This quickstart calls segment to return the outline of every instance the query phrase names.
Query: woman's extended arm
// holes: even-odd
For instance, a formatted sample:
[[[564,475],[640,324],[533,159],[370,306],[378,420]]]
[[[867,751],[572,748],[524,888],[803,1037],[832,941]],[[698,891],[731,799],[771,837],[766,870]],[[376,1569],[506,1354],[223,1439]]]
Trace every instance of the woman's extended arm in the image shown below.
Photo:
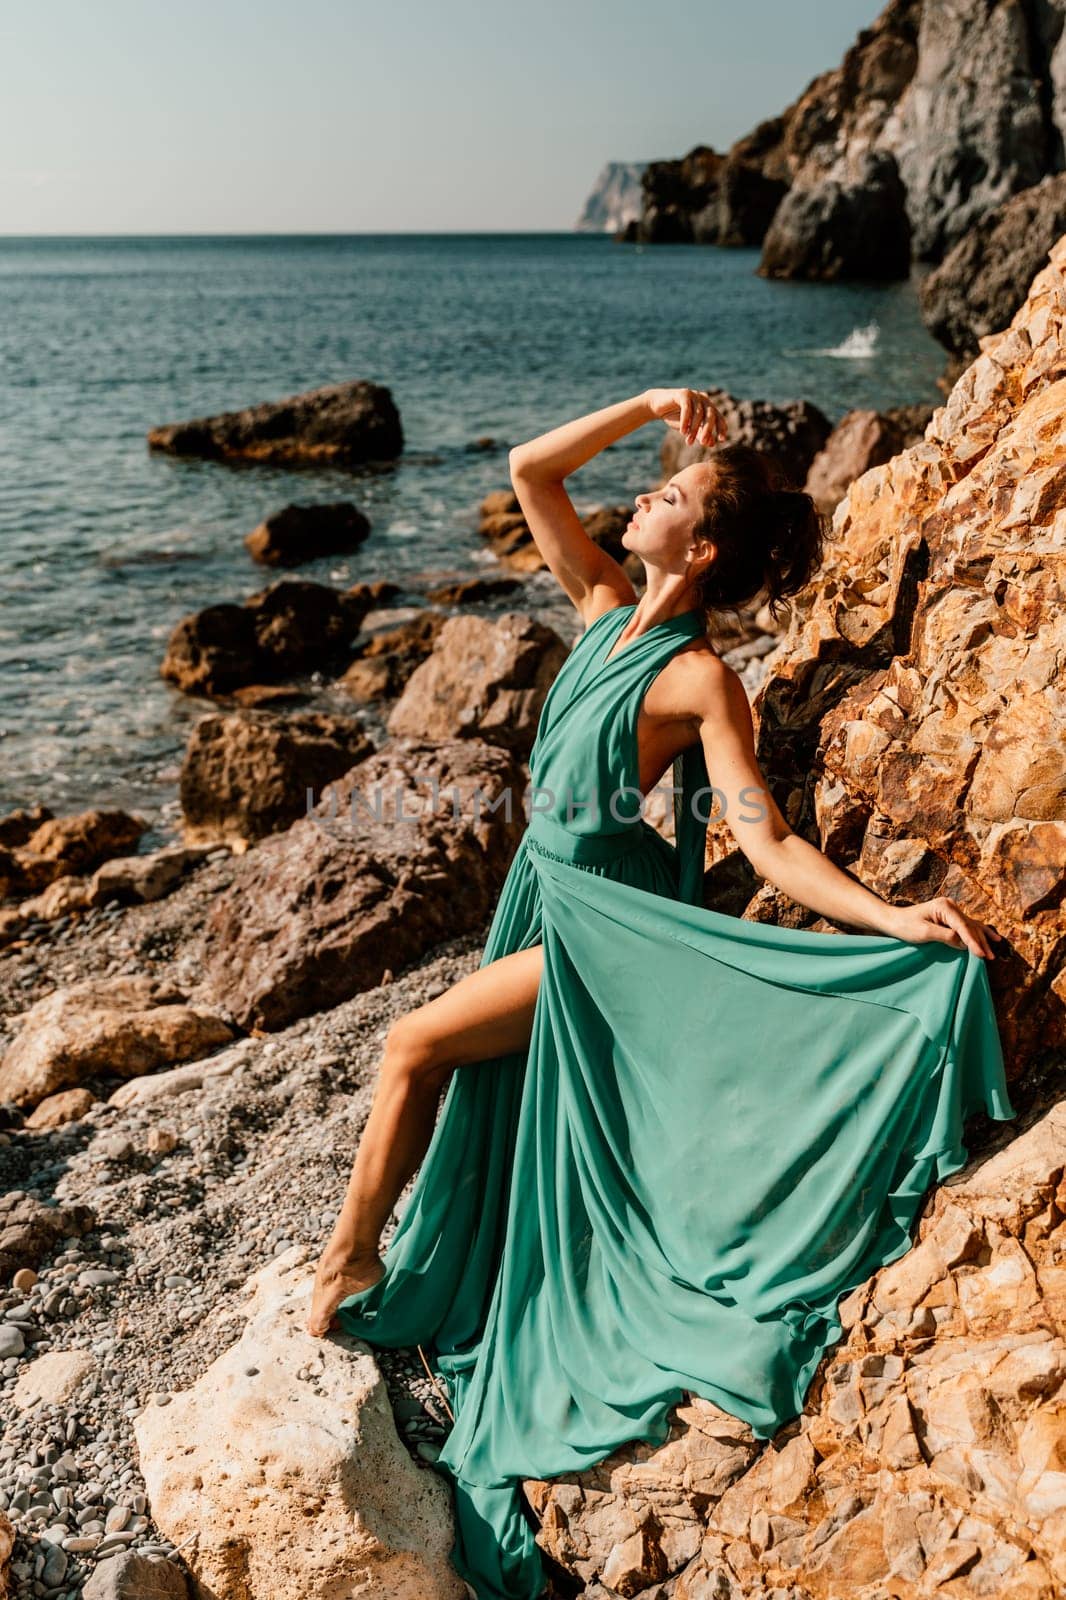
[[[677,429],[688,442],[714,443],[725,427],[705,392],[686,389],[652,389],[563,424],[508,452],[512,485],[535,543],[550,569],[581,614],[586,625],[609,606],[634,601],[635,591],[623,568],[589,538],[563,485],[563,479],[607,446],[656,418]]]
[[[885,901],[830,860],[825,854],[792,830],[772,798],[756,758],[751,710],[743,683],[732,669],[715,657],[709,666],[702,664],[695,692],[700,716],[700,737],[714,794],[706,800],[707,810],[726,821],[739,846],[760,876],[782,889],[790,898],[832,920],[912,942],[942,941],[990,959],[994,955],[988,936],[999,937],[993,929],[971,917],[946,896],[906,906]]]

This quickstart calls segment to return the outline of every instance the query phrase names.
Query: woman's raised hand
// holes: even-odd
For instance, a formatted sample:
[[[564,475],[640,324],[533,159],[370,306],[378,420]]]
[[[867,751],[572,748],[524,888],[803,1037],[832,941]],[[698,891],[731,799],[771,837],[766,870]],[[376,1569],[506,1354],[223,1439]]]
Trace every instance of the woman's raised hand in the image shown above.
[[[654,388],[646,391],[645,398],[652,414],[680,433],[687,443],[709,447],[718,444],[725,438],[727,431],[725,421],[707,392],[688,388]]]

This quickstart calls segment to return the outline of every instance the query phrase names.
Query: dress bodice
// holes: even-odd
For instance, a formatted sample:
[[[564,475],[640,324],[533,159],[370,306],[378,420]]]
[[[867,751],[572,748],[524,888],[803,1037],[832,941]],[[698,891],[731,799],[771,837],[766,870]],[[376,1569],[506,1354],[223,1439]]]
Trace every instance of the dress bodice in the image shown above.
[[[528,809],[532,819],[547,818],[546,827],[563,828],[582,840],[636,840],[650,825],[641,820],[644,801],[639,785],[638,718],[646,693],[655,677],[685,643],[704,634],[703,615],[694,609],[662,620],[607,658],[635,608],[635,602],[615,607],[596,618],[576,641],[546,696],[529,762],[530,782]],[[708,785],[702,750],[696,743],[673,762],[675,833],[684,876],[683,897],[689,899],[695,884],[693,858],[698,851],[698,874],[702,883],[702,853],[709,803],[707,793],[697,800],[696,791]],[[672,782],[668,774],[658,781],[664,786]]]

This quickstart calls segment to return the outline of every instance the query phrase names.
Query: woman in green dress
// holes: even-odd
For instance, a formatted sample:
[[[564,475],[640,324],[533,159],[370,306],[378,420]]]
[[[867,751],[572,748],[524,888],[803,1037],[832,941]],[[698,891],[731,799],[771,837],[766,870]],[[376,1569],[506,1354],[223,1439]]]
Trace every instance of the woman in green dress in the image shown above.
[[[964,1164],[963,1123],[972,1110],[1013,1117],[985,966],[994,932],[945,896],[914,905],[889,905],[788,827],[758,768],[747,691],[706,638],[710,615],[764,596],[773,607],[808,583],[821,560],[822,524],[808,495],[776,486],[757,451],[724,441],[723,419],[703,390],[653,389],[563,425],[510,452],[511,479],[536,544],[586,625],[545,699],[529,764],[528,823],[505,879],[478,970],[391,1026],[346,1196],[317,1273],[307,1327],[317,1337],[334,1327],[381,1346],[426,1346],[448,1388],[454,1422],[437,1463],[454,1487],[457,1534],[451,1560],[480,1600],[536,1600],[545,1578],[519,1482],[584,1469],[627,1440],[666,1438],[670,1410],[688,1391],[712,1400],[766,1438],[797,1414],[822,1354],[841,1334],[836,1301],[909,1246],[912,1225],[928,1185]],[[639,602],[625,570],[586,536],[563,480],[604,447],[655,418],[714,453],[638,499],[622,543],[644,561],[647,584]],[[799,903],[863,933],[826,934],[747,922],[702,906],[705,833],[710,815],[723,818],[755,870]],[[644,799],[672,767],[676,840],[669,842],[642,817]],[[411,1174],[416,1181],[382,1259],[381,1231]]]

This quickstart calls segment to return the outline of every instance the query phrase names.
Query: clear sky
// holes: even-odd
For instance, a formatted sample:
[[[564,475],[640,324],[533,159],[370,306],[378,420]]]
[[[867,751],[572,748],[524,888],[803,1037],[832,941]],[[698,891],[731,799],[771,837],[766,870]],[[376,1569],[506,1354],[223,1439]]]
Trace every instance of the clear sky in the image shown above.
[[[525,0],[178,0],[48,0],[48,4],[6,4],[0,13],[0,234],[569,230],[605,161],[677,157],[699,142],[723,149],[763,118],[783,109],[817,73],[831,66],[882,7],[875,0]]]

